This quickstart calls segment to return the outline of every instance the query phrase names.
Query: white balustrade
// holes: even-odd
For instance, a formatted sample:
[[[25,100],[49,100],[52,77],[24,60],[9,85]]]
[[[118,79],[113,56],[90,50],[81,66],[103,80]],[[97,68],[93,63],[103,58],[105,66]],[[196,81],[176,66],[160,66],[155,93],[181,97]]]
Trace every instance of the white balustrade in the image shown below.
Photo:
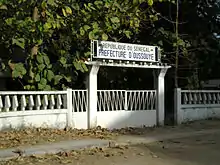
[[[220,91],[198,90],[181,90],[182,105],[211,105],[220,104]]]
[[[21,91],[15,92],[7,91],[9,92],[0,91],[0,112],[20,111],[40,110],[51,110],[58,109],[62,110],[63,109],[67,109],[67,92],[65,91]]]
[[[13,92],[7,91],[9,92],[0,92],[0,112],[5,111],[7,112],[12,111],[20,111],[41,110],[58,110],[67,109],[67,91],[27,91]],[[131,90],[98,90],[97,94],[98,96],[98,111],[113,111],[126,110],[130,111],[145,110],[156,110],[156,90],[143,90],[139,91]],[[88,109],[88,95],[87,90],[73,90],[72,96],[73,108],[73,112],[86,112]],[[220,98],[219,94],[217,97]]]

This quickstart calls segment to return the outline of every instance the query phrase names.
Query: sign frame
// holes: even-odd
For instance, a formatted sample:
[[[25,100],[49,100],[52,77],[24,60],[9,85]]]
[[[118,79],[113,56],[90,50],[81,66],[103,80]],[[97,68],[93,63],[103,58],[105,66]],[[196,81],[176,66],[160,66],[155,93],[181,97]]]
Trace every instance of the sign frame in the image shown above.
[[[91,61],[92,59],[97,60],[104,60],[123,61],[137,62],[152,63],[160,63],[161,61],[160,54],[160,50],[158,46],[153,46],[136,44],[126,43],[117,42],[105,41],[95,40],[91,40]],[[134,59],[135,55],[142,55],[142,58],[145,54],[145,58],[147,55],[148,57],[150,56],[154,58],[153,60],[145,59]],[[121,55],[122,58],[112,57],[107,56],[103,57],[104,52],[106,56],[106,52],[108,53],[110,52],[112,56],[113,53]],[[147,52],[139,53],[142,51],[136,51],[132,49],[138,49],[139,47],[139,50],[149,50],[149,52]],[[114,48],[112,50],[111,48],[108,50],[104,49],[103,46],[104,48],[103,44],[105,44],[105,47],[110,46]],[[115,49],[120,49],[121,47],[123,50],[124,51],[120,50],[118,51]],[[125,49],[127,48],[131,48],[131,50],[129,51]],[[102,55],[100,56],[96,55],[101,52]],[[132,56],[130,53],[129,56],[128,58],[128,53],[129,53],[132,52]]]

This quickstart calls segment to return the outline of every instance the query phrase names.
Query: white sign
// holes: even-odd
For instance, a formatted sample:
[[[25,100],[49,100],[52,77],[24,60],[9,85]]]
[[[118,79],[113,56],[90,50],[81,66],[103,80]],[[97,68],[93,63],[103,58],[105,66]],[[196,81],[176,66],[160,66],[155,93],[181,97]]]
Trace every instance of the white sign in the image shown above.
[[[116,42],[102,41],[92,41],[93,49],[92,47],[94,55],[93,58],[109,59],[116,60],[138,61],[143,62],[154,62],[158,61],[157,55],[158,56],[157,52],[158,48],[155,46],[150,46],[134,44],[120,43]]]

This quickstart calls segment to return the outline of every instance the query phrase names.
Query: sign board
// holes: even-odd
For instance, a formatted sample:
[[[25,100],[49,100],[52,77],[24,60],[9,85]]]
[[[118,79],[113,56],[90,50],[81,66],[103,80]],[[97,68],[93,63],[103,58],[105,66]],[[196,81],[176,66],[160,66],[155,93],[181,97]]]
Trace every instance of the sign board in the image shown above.
[[[141,45],[137,44],[131,44],[115,42],[105,41],[99,41],[95,40],[91,42],[92,58],[102,59],[117,60],[135,61],[144,62],[159,62],[160,60],[158,56],[158,47],[154,46]]]

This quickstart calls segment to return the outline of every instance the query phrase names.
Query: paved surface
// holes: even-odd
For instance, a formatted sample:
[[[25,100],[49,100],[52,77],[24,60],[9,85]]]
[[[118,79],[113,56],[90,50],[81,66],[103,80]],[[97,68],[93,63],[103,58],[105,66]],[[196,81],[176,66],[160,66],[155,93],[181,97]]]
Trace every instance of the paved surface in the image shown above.
[[[80,140],[64,141],[57,143],[55,143],[40,145],[26,147],[12,148],[8,149],[4,149],[0,150],[0,160],[5,160],[15,158],[19,156],[23,156],[40,155],[51,154],[55,154],[62,151],[66,151],[77,150],[85,148],[94,147],[103,147],[108,146],[109,142],[110,141],[105,140],[93,139],[89,139],[85,140]]]
[[[129,146],[109,148],[105,148],[103,149],[99,148],[91,150],[86,150],[79,152],[75,151],[53,155],[48,155],[43,157],[39,157],[39,156],[16,159],[6,162],[0,162],[1,165],[23,165],[27,164],[42,165],[104,165],[102,164],[109,165],[170,165],[219,165],[220,159],[219,153],[220,153],[220,132],[213,133],[195,136],[162,141],[148,144],[138,144]]]
[[[120,136],[117,140],[113,142],[109,142],[108,140],[95,139],[79,140],[65,141],[57,143],[55,143],[40,145],[25,147],[6,149],[0,150],[0,160],[5,160],[15,158],[19,156],[43,155],[48,154],[53,154],[64,151],[78,150],[79,149],[91,147],[91,146],[96,147],[106,147],[106,146],[118,144],[119,145],[129,145],[127,144],[133,145],[142,143],[146,144],[163,140],[179,138],[185,137],[197,136],[213,134],[213,133],[218,132],[220,133],[220,129],[212,129],[207,130],[204,130],[191,132],[187,132],[164,134],[159,134],[150,136],[144,135],[140,136],[136,135],[136,136],[132,135],[128,136]]]
[[[165,162],[170,162],[170,165],[219,165],[220,163],[220,133],[216,132],[205,136],[197,136],[172,140],[162,141],[157,143],[151,144],[145,145],[147,146],[142,147],[149,150],[162,160]]]
[[[142,165],[150,164],[157,165],[218,165],[220,161],[220,120],[207,120],[174,127],[168,127],[148,129],[129,129],[127,134],[119,137],[114,141],[95,139],[74,140],[64,141],[49,144],[47,143],[39,145],[27,146],[26,147],[22,145],[18,148],[0,149],[0,165],[22,165],[26,164],[43,165],[65,165],[63,164],[72,165],[86,165],[90,164],[99,165],[131,165],[135,164]],[[83,148],[88,148],[84,150]]]

